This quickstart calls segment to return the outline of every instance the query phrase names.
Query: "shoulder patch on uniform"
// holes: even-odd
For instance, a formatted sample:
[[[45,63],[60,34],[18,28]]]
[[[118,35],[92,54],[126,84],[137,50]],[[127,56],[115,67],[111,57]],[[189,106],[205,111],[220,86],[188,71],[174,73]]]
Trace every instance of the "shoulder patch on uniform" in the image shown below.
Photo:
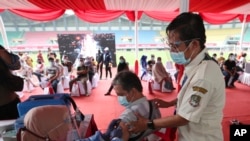
[[[206,94],[207,93],[207,89],[197,86],[193,86],[193,91],[201,92],[202,94]]]
[[[191,106],[195,107],[199,106],[201,98],[201,96],[197,95],[193,94],[195,95],[191,95],[189,102]]]

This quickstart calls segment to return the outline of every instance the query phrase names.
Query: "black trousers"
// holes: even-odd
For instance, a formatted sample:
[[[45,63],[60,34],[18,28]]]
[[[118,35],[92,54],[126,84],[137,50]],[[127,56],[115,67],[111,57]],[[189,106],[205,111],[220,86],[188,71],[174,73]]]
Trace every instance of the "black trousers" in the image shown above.
[[[100,75],[100,80],[102,77],[103,67],[103,63],[99,63],[97,66],[97,71]],[[100,74],[99,72],[100,69]]]
[[[106,79],[108,76],[108,72],[110,74],[110,78],[112,78],[112,76],[111,67],[108,65],[107,64],[105,68],[106,74]]]

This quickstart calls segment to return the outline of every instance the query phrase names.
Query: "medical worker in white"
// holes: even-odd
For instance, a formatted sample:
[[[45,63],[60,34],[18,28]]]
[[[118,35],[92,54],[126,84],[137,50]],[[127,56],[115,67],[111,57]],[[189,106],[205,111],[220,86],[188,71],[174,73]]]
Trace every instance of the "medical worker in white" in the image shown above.
[[[170,54],[173,61],[178,64],[184,64],[185,66],[184,74],[182,80],[182,87],[176,99],[167,102],[159,99],[155,99],[155,104],[162,108],[165,107],[176,106],[176,114],[161,118],[152,120],[149,120],[137,114],[138,121],[129,123],[134,127],[129,131],[136,133],[148,128],[152,128],[177,127],[177,135],[178,141],[223,141],[223,136],[221,124],[223,115],[223,110],[225,102],[225,82],[221,71],[217,63],[215,63],[207,53],[205,46],[206,39],[205,30],[202,18],[198,14],[188,13],[182,13],[171,22],[166,29],[167,37],[167,43],[170,49]]]

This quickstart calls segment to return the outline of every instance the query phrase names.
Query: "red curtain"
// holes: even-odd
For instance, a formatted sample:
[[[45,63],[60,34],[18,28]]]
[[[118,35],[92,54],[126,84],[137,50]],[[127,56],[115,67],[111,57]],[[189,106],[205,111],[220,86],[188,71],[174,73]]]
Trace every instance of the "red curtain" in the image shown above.
[[[126,11],[125,13],[129,20],[134,22],[135,20],[135,11]],[[142,15],[142,11],[139,11],[137,17],[138,15],[137,20],[140,20]]]
[[[105,5],[103,0],[28,0],[28,1],[37,6],[43,9],[58,9],[56,10],[63,9],[82,10],[106,10]]]
[[[203,12],[214,13],[220,13],[224,11],[225,11],[241,6],[250,2],[250,0],[190,0],[189,5],[190,3],[189,10],[195,12],[200,12],[205,13]]]
[[[148,11],[143,12],[148,16],[154,19],[164,21],[170,21],[174,19],[178,14],[179,16],[179,12],[158,12],[154,11],[150,12]]]
[[[240,15],[239,18],[242,23],[244,20],[244,15]],[[250,15],[247,15],[246,20],[246,22],[250,22]]]
[[[12,9],[14,10],[9,10],[12,12],[18,15],[31,20],[40,21],[47,21],[54,20],[58,18],[64,14],[65,10],[43,10],[45,9],[37,10],[18,10]]]
[[[74,10],[76,16],[77,16],[81,19],[85,21],[87,21],[93,23],[98,23],[107,22],[113,20],[117,18],[123,14],[124,14],[124,11],[115,11],[99,10]]]
[[[207,13],[200,13],[201,17],[207,22],[211,24],[223,24],[228,22],[231,21],[239,16],[238,14],[223,14]]]

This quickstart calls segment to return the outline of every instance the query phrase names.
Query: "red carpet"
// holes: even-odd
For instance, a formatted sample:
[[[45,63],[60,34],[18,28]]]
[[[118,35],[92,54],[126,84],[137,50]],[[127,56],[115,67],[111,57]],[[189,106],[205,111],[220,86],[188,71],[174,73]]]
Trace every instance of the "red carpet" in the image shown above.
[[[105,131],[110,121],[115,118],[118,118],[120,113],[125,109],[118,103],[116,95],[114,91],[111,92],[111,96],[104,96],[104,95],[110,87],[111,79],[105,80],[100,80],[98,84],[98,88],[92,89],[92,94],[88,97],[73,97],[81,111],[85,114],[94,114],[94,117],[99,130]],[[224,119],[222,124],[224,133],[224,141],[229,141],[229,124],[231,119],[237,119],[245,123],[250,123],[250,107],[249,109],[250,99],[249,97],[250,93],[250,87],[236,82],[236,88],[226,89],[226,103],[224,111]],[[143,92],[145,96],[151,99],[155,97],[160,98],[166,100],[170,100],[174,99],[177,95],[176,90],[171,93],[161,93],[157,92],[153,95],[149,95],[147,88],[147,83],[142,81],[143,86],[144,88]],[[42,94],[42,88],[38,87],[31,93],[24,93],[24,97],[21,99],[24,100],[34,94]],[[173,107],[168,109],[161,109],[162,116],[172,115]],[[112,72],[116,73],[116,69],[113,69]],[[67,92],[69,91],[64,91]]]

